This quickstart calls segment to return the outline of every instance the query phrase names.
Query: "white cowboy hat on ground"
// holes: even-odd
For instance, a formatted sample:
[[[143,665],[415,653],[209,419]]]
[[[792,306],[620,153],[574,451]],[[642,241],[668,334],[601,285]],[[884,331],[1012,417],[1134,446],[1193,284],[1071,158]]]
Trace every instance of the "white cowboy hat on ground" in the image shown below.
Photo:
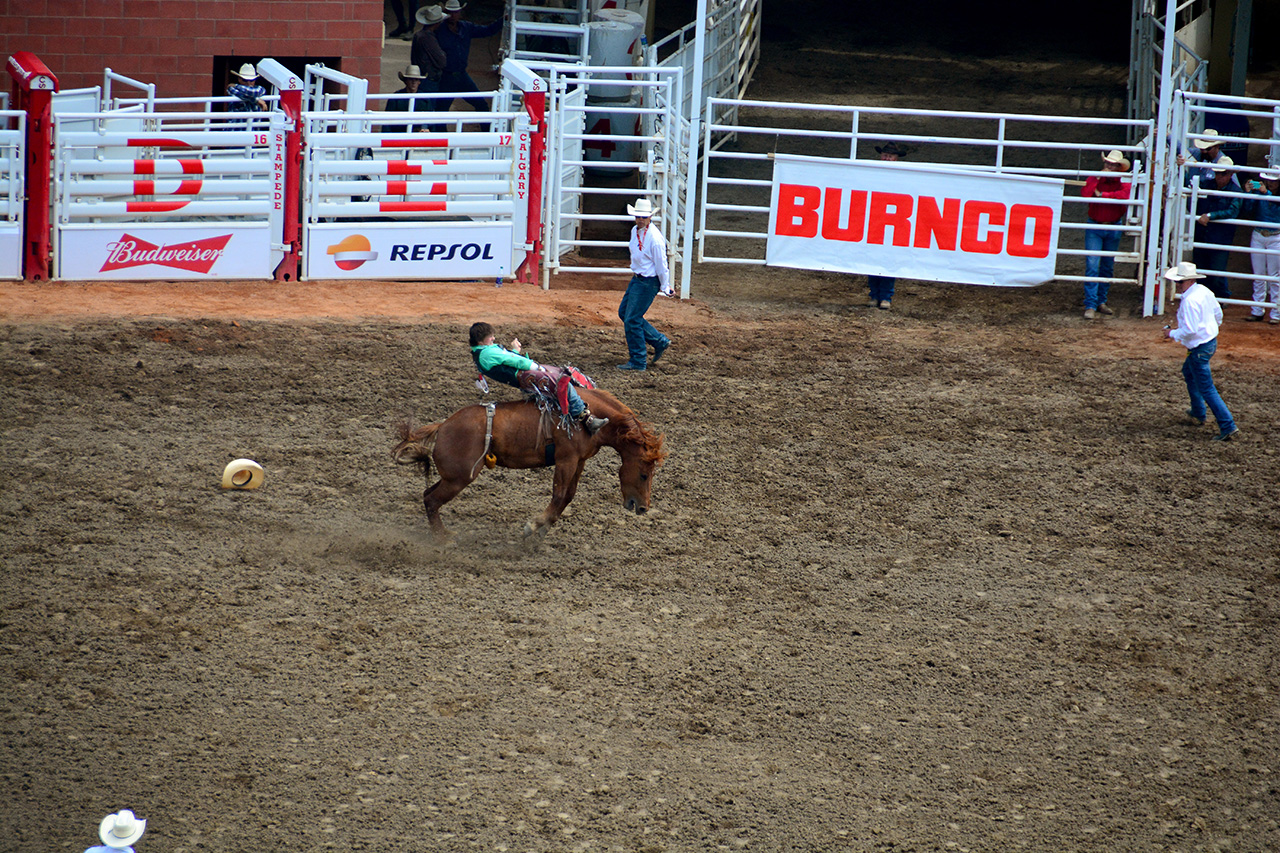
[[[1165,272],[1164,277],[1173,281],[1182,281],[1194,279],[1202,279],[1207,276],[1199,273],[1195,264],[1191,262],[1180,262],[1177,266],[1171,268]]]
[[[647,218],[651,218],[654,212],[650,201],[646,198],[638,198],[634,207],[631,204],[626,207],[628,214],[634,217]]]
[[[444,20],[445,16],[438,5],[431,5],[422,7],[418,9],[415,16],[417,21],[425,26],[429,26]]]
[[[108,815],[100,823],[99,836],[102,842],[109,847],[116,848],[123,848],[128,847],[140,839],[145,831],[147,821],[137,819],[131,810],[126,809],[116,813]]]
[[[421,73],[418,65],[411,64],[406,66],[404,71],[398,73],[400,80],[405,81],[408,79],[415,79],[419,80],[426,79]]]
[[[447,0],[444,7],[444,12],[458,12],[463,10],[467,4],[466,2],[459,2],[459,0]]]
[[[236,76],[244,80],[250,80],[257,79],[257,73],[253,64],[249,63],[244,63],[238,71],[234,70],[231,72]]]
[[[1230,171],[1230,167],[1234,166],[1234,162],[1230,157],[1222,156],[1218,161],[1213,164],[1212,172],[1219,173]]]
[[[1129,159],[1125,157],[1121,151],[1117,150],[1113,150],[1102,156],[1102,159],[1106,162],[1120,164],[1124,170],[1128,170],[1131,164]]]
[[[1197,138],[1193,142],[1196,148],[1203,150],[1222,144],[1222,140],[1218,138],[1219,132],[1213,129],[1207,129],[1202,133],[1206,136],[1216,138],[1207,138],[1209,139]]]

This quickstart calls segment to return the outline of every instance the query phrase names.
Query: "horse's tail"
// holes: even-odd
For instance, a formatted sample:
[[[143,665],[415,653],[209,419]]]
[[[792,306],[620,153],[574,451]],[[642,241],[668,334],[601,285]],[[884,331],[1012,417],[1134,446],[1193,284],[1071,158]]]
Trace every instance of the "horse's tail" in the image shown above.
[[[416,464],[421,466],[425,474],[429,474],[432,449],[434,445],[436,434],[443,422],[438,422],[415,428],[407,420],[398,424],[397,431],[401,440],[391,452],[392,460],[398,464]]]

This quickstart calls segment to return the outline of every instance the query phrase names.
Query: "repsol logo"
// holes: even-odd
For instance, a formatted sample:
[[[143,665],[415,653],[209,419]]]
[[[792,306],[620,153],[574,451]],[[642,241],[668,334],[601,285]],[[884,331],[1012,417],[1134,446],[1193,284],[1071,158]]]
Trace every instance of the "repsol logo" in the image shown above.
[[[1054,228],[1054,212],[1049,206],[1026,204],[1007,205],[997,201],[945,199],[891,192],[856,190],[785,183],[780,185],[775,233],[781,236],[828,240],[993,255],[1005,254],[1022,258],[1046,258],[1049,254]]]
[[[479,259],[493,260],[492,244],[464,243],[452,244],[392,244],[390,261],[448,261],[458,258],[467,262]]]

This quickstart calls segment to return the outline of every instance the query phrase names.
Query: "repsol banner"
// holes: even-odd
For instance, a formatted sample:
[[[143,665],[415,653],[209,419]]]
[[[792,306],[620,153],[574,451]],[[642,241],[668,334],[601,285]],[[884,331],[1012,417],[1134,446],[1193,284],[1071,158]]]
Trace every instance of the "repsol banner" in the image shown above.
[[[110,280],[255,279],[271,277],[271,239],[266,223],[225,223],[194,226],[120,223],[58,226],[57,278],[69,280]]]
[[[774,164],[771,211],[766,256],[769,265],[982,285],[1033,286],[1054,279],[1063,187],[1062,180],[951,171],[909,163],[806,158],[778,155]]]
[[[510,275],[512,262],[512,224],[508,221],[493,223],[456,223],[391,225],[354,222],[312,225],[308,228],[305,243],[306,277],[312,279],[401,279],[430,280],[496,278]]]

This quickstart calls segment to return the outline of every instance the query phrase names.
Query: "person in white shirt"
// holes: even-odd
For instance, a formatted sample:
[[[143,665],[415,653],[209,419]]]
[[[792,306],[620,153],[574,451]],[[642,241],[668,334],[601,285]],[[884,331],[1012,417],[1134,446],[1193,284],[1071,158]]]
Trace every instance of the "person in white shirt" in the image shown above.
[[[1213,412],[1219,431],[1213,441],[1231,441],[1240,431],[1215,387],[1210,367],[1210,360],[1216,351],[1218,331],[1223,317],[1221,307],[1211,291],[1198,282],[1206,277],[1199,273],[1194,263],[1182,262],[1165,272],[1165,278],[1174,281],[1182,297],[1178,310],[1176,327],[1165,326],[1166,337],[1186,347],[1189,352],[1181,368],[1192,405],[1187,414],[1194,425],[1204,425],[1206,416],[1206,407]]]
[[[651,223],[653,210],[649,199],[639,198],[634,206],[627,204],[627,212],[635,218],[635,227],[631,230],[629,243],[630,265],[633,275],[619,307],[618,314],[623,323],[629,354],[628,362],[618,365],[619,370],[645,371],[649,363],[656,363],[671,344],[670,338],[659,332],[644,316],[658,294],[669,297],[674,294],[670,280],[665,241],[659,229]],[[652,346],[654,352],[650,362],[647,358],[647,346]]]

